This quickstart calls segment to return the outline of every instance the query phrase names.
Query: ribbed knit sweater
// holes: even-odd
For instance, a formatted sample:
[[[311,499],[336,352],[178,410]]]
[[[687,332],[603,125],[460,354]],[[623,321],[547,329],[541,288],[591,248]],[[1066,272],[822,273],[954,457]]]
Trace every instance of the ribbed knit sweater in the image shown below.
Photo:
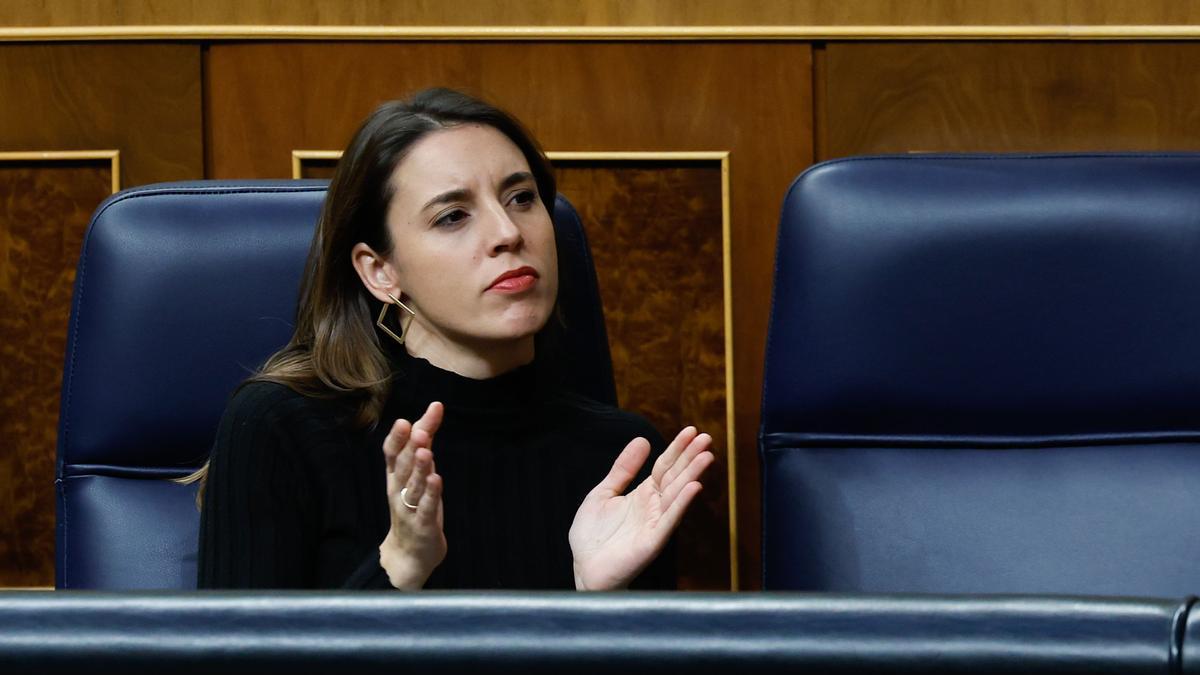
[[[373,429],[355,430],[350,423],[352,408],[343,401],[306,397],[280,384],[256,382],[241,387],[227,404],[212,451],[202,512],[198,586],[202,588],[392,588],[379,562],[378,547],[390,528],[382,441],[395,418],[418,419],[432,400],[445,404],[444,420],[433,441],[434,462],[444,481],[444,527],[449,552],[424,587],[454,589],[570,589],[574,586],[568,530],[583,497],[605,477],[618,453],[636,435],[650,439],[653,451],[638,480],[646,475],[665,443],[643,418],[559,388],[535,363],[487,380],[473,380],[438,368],[399,349],[392,354],[392,389],[380,421]],[[671,545],[633,584],[633,588],[675,588],[675,572]]]

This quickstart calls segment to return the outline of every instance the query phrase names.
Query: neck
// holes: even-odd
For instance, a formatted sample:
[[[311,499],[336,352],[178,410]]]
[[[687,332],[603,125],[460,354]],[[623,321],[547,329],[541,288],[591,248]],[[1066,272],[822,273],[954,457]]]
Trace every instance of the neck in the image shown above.
[[[469,378],[483,380],[498,376],[532,362],[534,358],[534,336],[530,335],[512,340],[476,341],[450,340],[446,336],[423,330],[415,320],[410,326],[405,337],[405,348],[410,355],[423,359],[440,369],[450,371]]]

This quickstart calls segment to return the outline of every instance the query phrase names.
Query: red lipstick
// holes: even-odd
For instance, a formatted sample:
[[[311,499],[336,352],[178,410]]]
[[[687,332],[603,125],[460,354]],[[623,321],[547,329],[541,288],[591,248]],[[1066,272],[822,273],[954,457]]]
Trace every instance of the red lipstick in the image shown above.
[[[526,266],[504,272],[490,284],[487,290],[508,293],[514,293],[526,290],[535,285],[539,277],[538,273],[534,268]]]

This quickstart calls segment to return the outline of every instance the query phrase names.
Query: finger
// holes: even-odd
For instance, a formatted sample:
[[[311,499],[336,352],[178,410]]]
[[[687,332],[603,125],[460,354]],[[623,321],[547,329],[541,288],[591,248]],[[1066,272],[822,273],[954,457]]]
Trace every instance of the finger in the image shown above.
[[[405,449],[412,452],[419,448],[430,448],[432,440],[432,436],[424,430],[414,426],[411,432]]]
[[[425,490],[427,477],[432,471],[432,452],[426,448],[420,448],[415,451],[414,468],[406,484],[407,491],[405,501],[409,504],[419,505],[419,501]]]
[[[695,426],[688,426],[681,430],[656,461],[651,474],[656,483],[662,484],[664,475],[675,462],[682,450],[687,447],[696,436],[697,430]]]
[[[428,434],[431,444],[433,438],[441,424],[444,414],[444,407],[442,403],[435,401],[430,403],[427,409],[420,419],[414,424],[414,429],[418,429]],[[431,445],[427,445],[424,447],[431,447]]]
[[[384,440],[383,447],[386,469],[386,493],[390,499],[396,494],[407,479],[407,475],[410,470],[411,463],[405,460],[411,459],[411,453],[404,453],[403,449],[411,426],[404,420],[398,418]]]
[[[659,484],[660,486],[669,484],[675,480],[678,476],[690,463],[697,455],[706,450],[711,446],[712,439],[709,434],[705,433],[695,437],[679,455],[664,475],[662,480]]]
[[[595,488],[612,494],[622,494],[626,488],[639,471],[649,455],[650,445],[646,438],[638,437],[628,443],[616,459],[608,475]]]
[[[428,448],[431,440],[428,434],[418,429],[412,429],[407,442],[396,460],[396,471],[394,475],[398,486],[407,486],[416,466],[416,451],[421,448]]]
[[[396,459],[404,447],[408,440],[411,427],[407,421],[402,419],[397,419],[393,424],[383,442],[383,449],[388,471],[390,473],[395,471],[395,467]]]
[[[673,502],[685,487],[692,482],[697,481],[703,473],[715,460],[715,456],[712,452],[706,451],[695,457],[685,469],[670,483],[662,490],[661,497],[662,509],[668,509]]]
[[[683,486],[678,495],[665,511],[658,524],[659,529],[664,539],[677,528],[687,508],[702,489],[701,483],[693,481]]]
[[[392,443],[385,439],[385,458],[393,449],[396,453],[391,457],[393,473],[399,485],[404,485],[413,469],[413,429],[411,423],[401,418],[393,425],[393,431],[389,433]]]
[[[440,508],[443,484],[441,477],[437,473],[432,473],[426,477],[424,493],[418,503],[418,516],[426,523],[436,522]]]

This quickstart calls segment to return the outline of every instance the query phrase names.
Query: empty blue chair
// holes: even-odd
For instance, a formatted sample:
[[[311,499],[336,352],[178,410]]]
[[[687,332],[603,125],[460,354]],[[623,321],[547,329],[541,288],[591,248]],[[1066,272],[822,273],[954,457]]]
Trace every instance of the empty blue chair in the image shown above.
[[[1194,478],[1200,474],[1200,156],[1185,153],[1030,156],[922,155],[850,158],[818,164],[797,178],[783,203],[766,362],[760,443],[763,489],[765,588],[857,592],[1022,593],[1179,596],[1200,590],[1200,494]]]

